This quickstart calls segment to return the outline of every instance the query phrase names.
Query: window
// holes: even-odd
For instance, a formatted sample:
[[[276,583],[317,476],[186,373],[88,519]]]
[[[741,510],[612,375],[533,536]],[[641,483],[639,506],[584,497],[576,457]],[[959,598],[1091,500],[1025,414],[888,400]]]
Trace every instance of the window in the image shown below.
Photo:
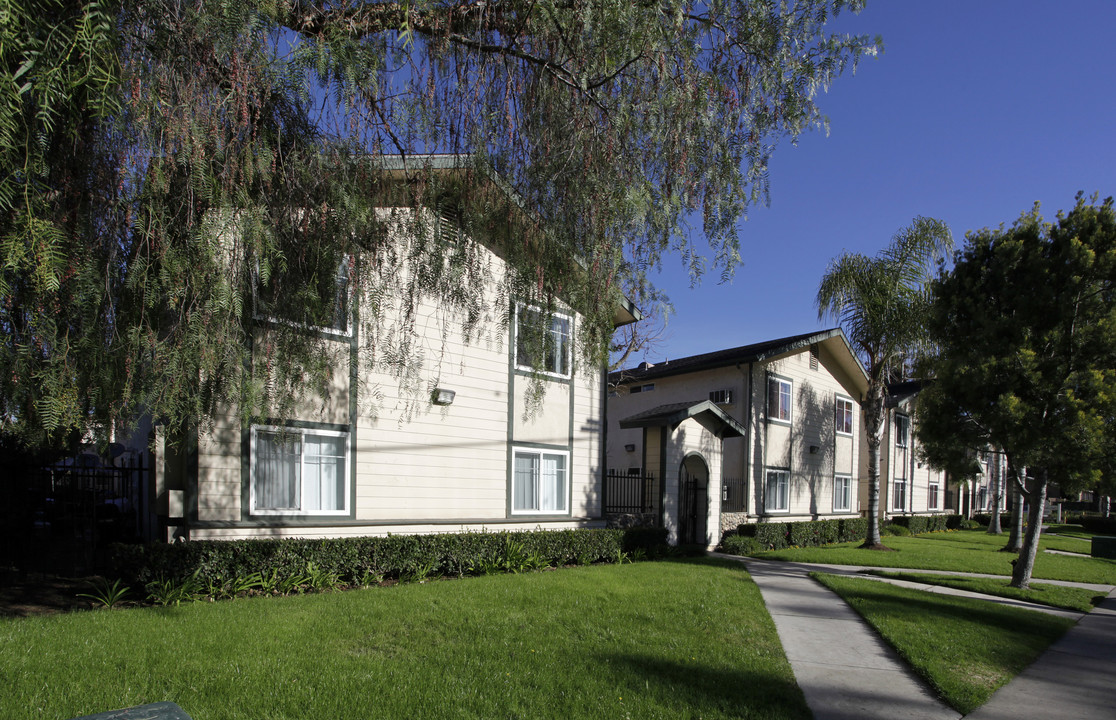
[[[711,391],[709,394],[709,401],[717,404],[732,404],[733,400],[732,389],[723,389],[721,390]]]
[[[851,435],[853,431],[853,404],[851,399],[842,397],[837,397],[836,402],[836,418],[835,422],[836,432]]]
[[[768,419],[790,423],[791,419],[791,381],[772,376],[768,380]]]
[[[788,472],[784,470],[768,470],[766,477],[765,500],[765,511],[770,512],[786,512],[789,508]]]
[[[348,512],[349,436],[347,432],[257,426],[251,429],[250,490],[252,514],[343,514]]]
[[[893,510],[902,511],[906,509],[906,495],[907,485],[905,479],[897,479],[894,481],[893,504]]]
[[[649,392],[654,390],[656,386],[652,383],[647,384],[639,385],[634,385],[629,388],[629,394],[635,394],[643,392]]]
[[[895,442],[897,447],[908,447],[910,425],[908,415],[895,415]]]
[[[834,477],[833,510],[836,512],[851,510],[851,476],[843,475],[838,475]]]
[[[928,509],[932,510],[936,509],[940,509],[940,502],[939,483],[933,482],[928,485]]]
[[[512,490],[512,506],[513,514],[563,514],[568,512],[568,492],[567,471],[568,453],[562,452],[522,450],[517,449],[514,453],[514,464]]]
[[[819,368],[819,352],[817,344],[811,344],[809,351],[809,366],[811,370],[817,371]]]
[[[312,252],[309,257],[288,258],[286,269],[272,268],[266,275],[257,267],[253,295],[256,318],[317,329],[334,334],[349,335],[350,256],[317,257]]]
[[[516,350],[516,364],[518,368],[534,370],[562,377],[570,377],[570,335],[571,319],[569,315],[557,314],[548,315],[536,309],[520,308],[517,319]]]

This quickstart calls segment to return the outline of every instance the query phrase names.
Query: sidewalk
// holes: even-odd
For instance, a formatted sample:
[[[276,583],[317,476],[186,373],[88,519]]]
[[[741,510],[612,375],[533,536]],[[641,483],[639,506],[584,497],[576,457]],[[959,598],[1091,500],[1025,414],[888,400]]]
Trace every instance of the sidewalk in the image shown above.
[[[864,568],[779,562],[723,555],[745,563],[762,594],[805,699],[818,720],[908,718],[912,720],[962,717],[940,701],[859,615],[828,590],[808,577],[810,570],[854,575]],[[1069,614],[1082,619],[1031,666],[995,694],[990,701],[967,717],[973,720],[1020,720],[1055,717],[1066,720],[1112,717],[1116,709],[1116,591],[1105,585],[1110,597],[1088,615]],[[991,601],[1041,609],[1018,601],[980,596]],[[974,596],[963,591],[935,588],[937,592]],[[1066,612],[1042,607],[1047,613],[1062,614]]]

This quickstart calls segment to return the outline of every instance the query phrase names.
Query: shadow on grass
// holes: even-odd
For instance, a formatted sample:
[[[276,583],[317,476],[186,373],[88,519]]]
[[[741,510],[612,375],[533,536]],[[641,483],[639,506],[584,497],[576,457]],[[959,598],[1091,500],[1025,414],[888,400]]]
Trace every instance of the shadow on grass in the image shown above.
[[[743,669],[732,671],[707,667],[698,657],[691,663],[681,663],[647,655],[598,655],[599,666],[614,669],[618,686],[634,694],[655,694],[658,703],[674,712],[676,717],[701,717],[711,714],[731,717],[742,716],[768,718],[801,718],[805,720],[813,717],[787,665],[784,673]]]

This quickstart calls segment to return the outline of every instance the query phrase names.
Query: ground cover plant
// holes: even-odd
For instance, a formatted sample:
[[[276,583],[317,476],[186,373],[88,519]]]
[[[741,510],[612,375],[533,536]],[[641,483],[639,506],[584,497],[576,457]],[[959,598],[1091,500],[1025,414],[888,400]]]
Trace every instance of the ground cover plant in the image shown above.
[[[838,594],[876,629],[880,634],[948,704],[963,714],[967,714],[988,700],[992,693],[1034,661],[1040,653],[1074,624],[1072,620],[1034,611],[1000,605],[981,600],[928,593],[867,579],[814,573],[814,577]]]
[[[989,534],[979,530],[927,534],[909,537],[888,537],[887,545],[893,552],[881,552],[858,549],[853,542],[820,547],[795,548],[755,553],[755,557],[790,561],[899,568],[911,568],[1010,575],[1015,554],[1000,551],[1006,541],[1006,536]],[[1036,579],[1051,579],[1116,585],[1116,561],[1097,558],[1040,553],[1035,561],[1033,574]]]
[[[606,717],[811,718],[756,587],[738,563],[703,559],[592,566],[510,575],[495,575],[314,595],[242,598],[232,601],[0,620],[0,667],[4,668],[5,691],[0,696],[0,718],[69,717],[159,700],[175,701],[195,718],[461,718]]]
[[[1027,590],[1011,587],[1007,578],[997,578],[877,571],[870,571],[875,575],[931,585],[947,587],[999,597],[1015,599],[1085,613],[1106,597],[1106,593],[1082,588],[1070,587],[1037,582],[1032,584]]]

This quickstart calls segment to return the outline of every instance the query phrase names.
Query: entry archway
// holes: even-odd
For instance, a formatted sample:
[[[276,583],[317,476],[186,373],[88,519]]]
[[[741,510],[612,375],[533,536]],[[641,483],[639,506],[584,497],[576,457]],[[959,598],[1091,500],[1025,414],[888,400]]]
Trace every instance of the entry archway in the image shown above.
[[[691,453],[683,459],[679,472],[679,543],[706,545],[708,530],[709,494],[709,468],[703,457],[696,453]]]

